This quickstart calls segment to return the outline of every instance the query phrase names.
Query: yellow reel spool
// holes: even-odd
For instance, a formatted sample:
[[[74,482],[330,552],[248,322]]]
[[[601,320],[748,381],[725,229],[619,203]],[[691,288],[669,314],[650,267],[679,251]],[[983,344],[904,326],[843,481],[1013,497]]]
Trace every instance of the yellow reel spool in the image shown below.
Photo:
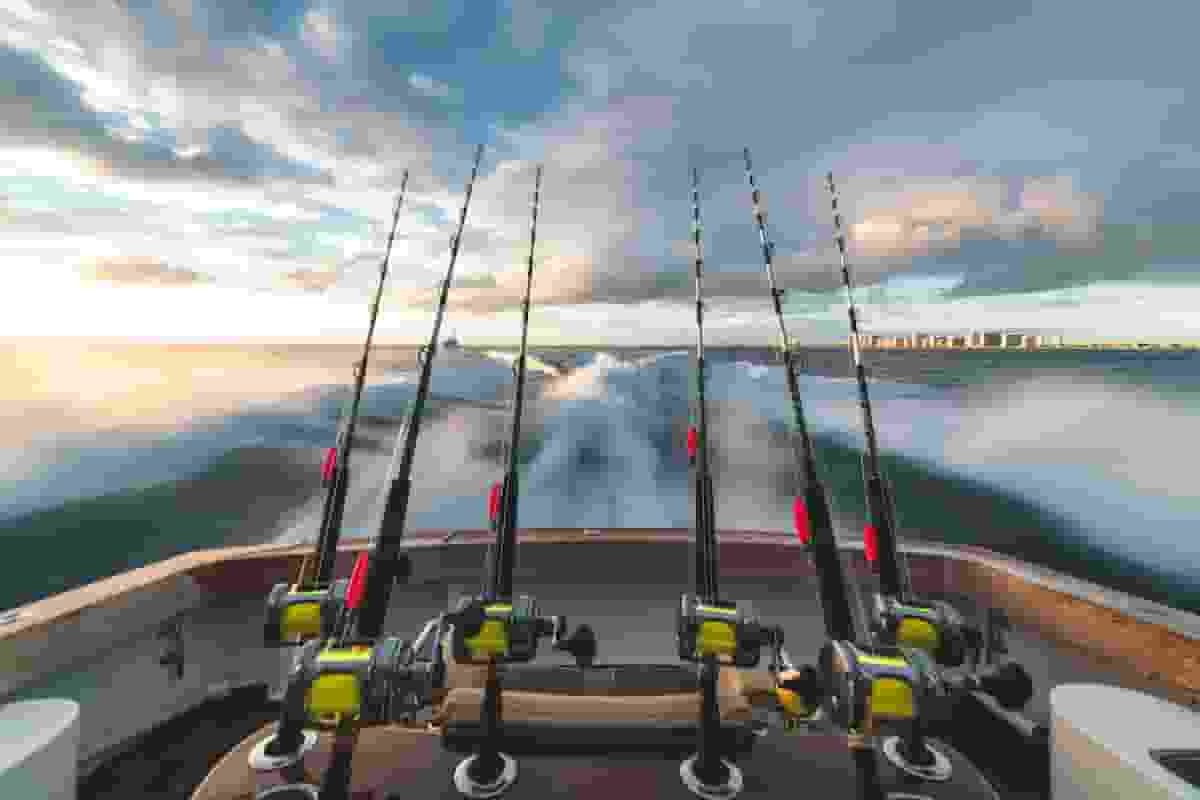
[[[939,631],[935,625],[927,620],[915,617],[906,617],[900,621],[896,634],[896,642],[898,646],[922,650],[932,655],[937,651],[941,643]]]
[[[908,720],[916,716],[914,690],[910,681],[900,676],[911,673],[911,666],[904,658],[858,653],[857,658],[860,665],[865,665],[884,673],[875,675],[871,681],[866,705],[868,714],[876,719]],[[887,674],[889,672],[900,674]]]
[[[293,602],[283,609],[281,624],[282,638],[286,640],[298,638],[315,638],[321,634],[322,614],[322,604],[321,599],[302,602]]]
[[[699,626],[696,638],[696,657],[704,657],[709,655],[733,657],[737,650],[737,641],[735,625],[729,623],[713,621],[702,621]]]
[[[916,706],[912,684],[900,678],[880,676],[872,681],[867,701],[868,715],[877,720],[885,719],[902,721],[913,719],[916,715]]]
[[[474,636],[465,638],[464,642],[470,651],[473,658],[480,659],[492,657],[501,658],[508,653],[509,645],[507,626],[503,620],[486,620],[482,625],[479,633]]]
[[[316,722],[337,723],[344,719],[359,717],[362,712],[364,689],[363,685],[371,662],[371,651],[369,647],[357,646],[345,650],[331,649],[321,652],[316,659],[317,665],[321,672],[313,681],[306,693],[305,706],[311,718]]]
[[[358,675],[348,673],[323,675],[318,677],[309,689],[306,698],[306,707],[314,720],[320,722],[336,722],[346,718],[358,716],[361,710],[362,693]]]

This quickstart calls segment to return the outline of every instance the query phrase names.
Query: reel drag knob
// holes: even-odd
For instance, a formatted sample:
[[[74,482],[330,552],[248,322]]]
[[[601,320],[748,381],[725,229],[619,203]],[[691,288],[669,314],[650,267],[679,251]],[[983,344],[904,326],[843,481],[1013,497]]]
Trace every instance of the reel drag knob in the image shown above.
[[[819,674],[812,665],[805,665],[798,670],[781,671],[779,684],[776,690],[776,698],[785,712],[796,717],[810,717],[821,703],[822,689]]]
[[[1001,666],[969,677],[970,684],[968,688],[984,692],[994,698],[999,705],[1006,710],[1013,711],[1023,708],[1033,696],[1034,688],[1032,679],[1026,670],[1017,662],[1008,662]]]
[[[581,668],[590,667],[594,661],[598,651],[597,638],[591,626],[586,624],[580,624],[569,637],[561,640],[555,645],[555,649],[569,653],[576,661],[577,666]]]

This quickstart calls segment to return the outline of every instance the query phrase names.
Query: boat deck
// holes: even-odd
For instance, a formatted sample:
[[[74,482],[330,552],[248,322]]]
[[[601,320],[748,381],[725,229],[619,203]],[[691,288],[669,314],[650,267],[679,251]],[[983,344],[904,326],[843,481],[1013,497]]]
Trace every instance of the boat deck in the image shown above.
[[[187,797],[185,771],[194,787],[217,759],[271,717],[265,699],[222,711],[210,722],[199,716],[192,730],[215,729],[189,742],[186,725],[173,745],[165,733],[139,739],[129,748],[129,737],[200,704],[215,687],[260,684],[278,690],[292,652],[261,647],[262,600],[271,583],[294,576],[305,547],[254,547],[192,553],[23,607],[0,633],[0,654],[11,668],[1,675],[9,694],[27,683],[33,696],[72,696],[81,702],[81,799],[135,796]],[[1091,682],[1135,688],[1188,706],[1200,684],[1200,644],[1191,632],[1192,617],[1143,619],[1143,607],[1117,595],[1110,600],[1051,575],[1025,576],[1008,571],[1007,560],[982,551],[917,545],[910,549],[914,586],[923,594],[950,598],[970,618],[989,605],[1006,609],[1013,620],[1009,657],[1028,668],[1037,691],[1024,714],[1035,722],[1048,722],[1048,691],[1060,683]],[[688,531],[581,531],[523,531],[515,586],[536,596],[545,614],[566,614],[572,626],[586,621],[595,629],[603,662],[679,663],[674,650],[674,619],[679,593],[689,585]],[[825,636],[812,566],[792,537],[758,532],[722,531],[722,591],[732,599],[751,602],[765,620],[783,623],[791,657],[798,663],[811,662]],[[395,588],[386,629],[410,637],[426,620],[449,607],[460,594],[474,594],[487,540],[485,533],[449,531],[413,537],[414,582]],[[158,663],[157,625],[175,617],[183,620],[186,675],[172,682]],[[863,591],[871,591],[874,580],[855,542],[846,544],[848,568]],[[355,553],[366,542],[345,542],[338,558],[338,574],[348,574]],[[80,676],[79,685],[58,680],[58,669]],[[546,652],[538,663],[565,663],[567,657]],[[980,757],[964,744],[958,745],[975,761]]]

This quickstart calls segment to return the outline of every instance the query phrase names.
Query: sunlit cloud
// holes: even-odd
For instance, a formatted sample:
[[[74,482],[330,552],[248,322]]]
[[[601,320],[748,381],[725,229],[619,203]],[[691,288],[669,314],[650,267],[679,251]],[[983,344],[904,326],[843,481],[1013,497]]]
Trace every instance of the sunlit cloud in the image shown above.
[[[284,285],[298,288],[305,291],[316,292],[324,291],[337,282],[337,273],[330,271],[319,271],[302,269],[290,272],[280,276],[279,280]]]
[[[96,260],[81,267],[81,276],[85,281],[127,285],[186,286],[212,281],[210,277],[189,269],[171,267],[163,261],[150,257],[111,257]]]
[[[1079,1],[998,12],[968,9],[918,24],[889,4],[872,22],[851,10],[765,0],[748,7],[617,4],[583,14],[549,13],[539,0],[506,3],[477,13],[419,0],[401,7],[337,0],[265,8],[209,0],[176,0],[147,8],[6,0],[0,7],[0,58],[15,82],[0,94],[7,124],[0,134],[0,182],[5,183],[6,254],[32,266],[21,280],[33,284],[102,259],[140,259],[252,294],[254,304],[305,297],[362,306],[374,284],[402,171],[412,174],[393,252],[389,313],[415,319],[427,313],[445,269],[474,143],[488,144],[465,228],[450,309],[479,327],[514,310],[523,294],[533,165],[546,165],[532,296],[548,314],[545,330],[594,332],[619,307],[622,332],[657,339],[687,327],[690,280],[688,168],[701,169],[708,292],[734,308],[766,297],[739,148],[751,145],[770,217],[779,280],[788,290],[821,296],[839,281],[823,172],[832,168],[838,178],[855,274],[867,286],[903,275],[961,275],[958,287],[929,303],[949,308],[971,296],[999,311],[998,296],[1175,275],[1200,258],[1194,235],[1162,227],[1200,204],[1200,161],[1189,137],[1198,120],[1183,100],[1192,80],[1161,54],[1187,50],[1188,10],[1171,8],[1176,24],[1155,26],[1152,8],[1105,17],[1067,59],[1055,56],[1089,8]],[[837,76],[796,94],[796,74]],[[796,311],[828,336],[836,329],[815,310]],[[748,309],[712,323],[747,330]],[[1153,232],[1134,243],[1121,226],[1136,223]],[[1186,329],[1169,305],[1160,318]],[[80,325],[105,326],[86,311]]]

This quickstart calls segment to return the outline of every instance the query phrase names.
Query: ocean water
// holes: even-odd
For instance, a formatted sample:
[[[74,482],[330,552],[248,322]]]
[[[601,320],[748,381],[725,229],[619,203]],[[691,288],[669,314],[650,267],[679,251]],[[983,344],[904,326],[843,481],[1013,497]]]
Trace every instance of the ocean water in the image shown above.
[[[886,471],[894,486],[901,533],[906,538],[976,544],[1157,601],[1200,613],[1200,538],[1193,533],[1200,511],[1190,444],[1200,431],[1200,358],[1191,353],[1018,352],[988,353],[869,352],[875,413]],[[27,436],[6,451],[8,493],[0,515],[0,542],[12,556],[0,587],[0,607],[10,607],[190,549],[302,536],[313,527],[296,514],[319,493],[320,449],[331,444],[348,387],[325,381],[236,408],[147,429],[73,424],[70,434]],[[695,373],[689,352],[540,353],[571,370],[534,388],[523,425],[521,527],[687,527],[692,521],[684,434]],[[766,351],[710,351],[709,375],[718,527],[788,530],[795,477],[787,436],[790,408],[781,367]],[[424,434],[408,528],[483,528],[486,488],[496,476],[506,430],[502,412],[471,416],[473,404],[502,402],[512,389],[509,365],[482,360],[434,371],[433,392],[440,401]],[[845,350],[805,350],[800,385],[840,530],[855,535],[864,521],[857,397]],[[414,396],[413,372],[396,369],[371,382],[362,412],[373,417],[400,417]],[[361,457],[362,480],[382,485],[390,448],[386,429],[380,452]],[[369,512],[348,535],[371,535]]]

